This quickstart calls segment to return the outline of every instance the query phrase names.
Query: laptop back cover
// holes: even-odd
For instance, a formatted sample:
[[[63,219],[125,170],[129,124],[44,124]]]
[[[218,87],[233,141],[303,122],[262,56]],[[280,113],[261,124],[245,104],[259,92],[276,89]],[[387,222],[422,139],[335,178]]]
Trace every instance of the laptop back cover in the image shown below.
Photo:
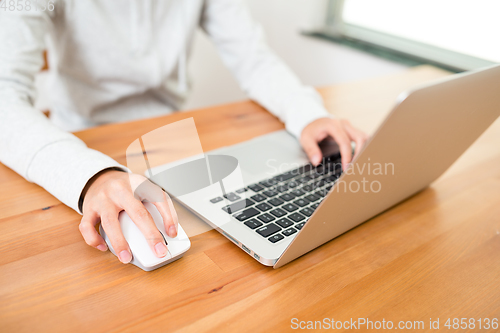
[[[485,70],[452,76],[436,83],[401,95],[396,106],[346,172],[342,176],[274,266],[278,268],[384,211],[425,188],[448,169],[464,152],[500,115],[500,65]]]

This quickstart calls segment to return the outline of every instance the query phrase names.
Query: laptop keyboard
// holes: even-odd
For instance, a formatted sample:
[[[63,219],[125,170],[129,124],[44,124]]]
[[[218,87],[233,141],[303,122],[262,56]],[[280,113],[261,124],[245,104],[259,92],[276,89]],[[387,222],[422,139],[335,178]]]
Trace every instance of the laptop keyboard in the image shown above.
[[[292,170],[238,190],[234,192],[227,193],[223,197],[232,203],[222,207],[225,212],[232,215],[235,219],[247,226],[249,231],[254,232],[267,239],[272,243],[277,243],[286,238],[294,235],[301,229],[317,207],[333,186],[342,173],[340,156],[336,155],[325,159],[323,164],[316,167],[307,164],[297,169]],[[223,201],[222,197],[217,197],[210,200],[213,204]],[[238,195],[247,192],[247,199],[243,199]]]

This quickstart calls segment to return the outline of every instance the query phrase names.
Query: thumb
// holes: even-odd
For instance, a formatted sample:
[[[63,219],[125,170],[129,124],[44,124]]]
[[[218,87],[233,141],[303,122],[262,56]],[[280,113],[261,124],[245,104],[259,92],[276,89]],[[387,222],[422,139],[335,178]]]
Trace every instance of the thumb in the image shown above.
[[[301,139],[301,144],[309,159],[314,166],[316,166],[321,163],[322,157],[322,153],[316,141],[313,137],[305,135]]]

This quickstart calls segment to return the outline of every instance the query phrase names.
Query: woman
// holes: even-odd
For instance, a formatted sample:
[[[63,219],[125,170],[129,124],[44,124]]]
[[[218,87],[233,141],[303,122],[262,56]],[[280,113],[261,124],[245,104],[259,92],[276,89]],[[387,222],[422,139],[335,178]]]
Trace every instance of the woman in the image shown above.
[[[241,0],[119,0],[53,1],[39,0],[35,3],[27,1],[0,11],[0,161],[30,181],[40,185],[64,203],[83,215],[79,228],[88,245],[107,251],[106,243],[94,228],[100,221],[122,263],[130,263],[131,253],[118,224],[118,213],[124,209],[144,233],[156,256],[163,257],[167,251],[162,237],[142,203],[134,198],[126,168],[104,154],[87,148],[83,142],[68,132],[107,123],[161,115],[179,110],[189,91],[186,65],[195,29],[201,27],[215,44],[224,63],[233,73],[244,91],[285,123],[287,130],[298,138],[313,164],[318,164],[322,157],[317,143],[329,135],[340,145],[344,169],[351,160],[351,140],[360,150],[367,136],[345,121],[329,117],[316,90],[302,85],[296,77],[265,44],[262,29],[253,21]],[[51,80],[50,97],[52,103],[50,120],[33,108],[34,90],[33,82],[43,63],[42,53],[48,48]],[[177,219],[170,199],[165,195],[156,204],[162,215],[169,236],[176,237]],[[143,176],[133,175],[131,179],[141,181]]]

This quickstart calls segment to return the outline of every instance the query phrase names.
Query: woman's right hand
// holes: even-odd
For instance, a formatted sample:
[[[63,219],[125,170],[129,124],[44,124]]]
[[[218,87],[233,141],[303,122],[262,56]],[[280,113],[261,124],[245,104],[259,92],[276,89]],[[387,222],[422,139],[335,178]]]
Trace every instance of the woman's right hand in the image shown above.
[[[124,210],[143,233],[152,251],[158,257],[164,257],[168,252],[163,238],[156,226],[152,217],[140,200],[147,200],[154,204],[162,216],[166,231],[169,237],[177,237],[178,219],[171,199],[164,191],[141,175],[133,174],[115,170],[105,170],[92,178],[89,182],[84,193],[83,209],[83,216],[79,228],[81,233],[87,244],[102,251],[106,251],[108,247],[103,239],[94,227],[100,222],[110,241],[120,261],[128,264],[132,259],[131,251],[123,235],[118,218],[119,213]],[[144,190],[139,193],[139,198],[134,197],[134,191],[143,183],[148,181],[147,186],[141,186]]]

